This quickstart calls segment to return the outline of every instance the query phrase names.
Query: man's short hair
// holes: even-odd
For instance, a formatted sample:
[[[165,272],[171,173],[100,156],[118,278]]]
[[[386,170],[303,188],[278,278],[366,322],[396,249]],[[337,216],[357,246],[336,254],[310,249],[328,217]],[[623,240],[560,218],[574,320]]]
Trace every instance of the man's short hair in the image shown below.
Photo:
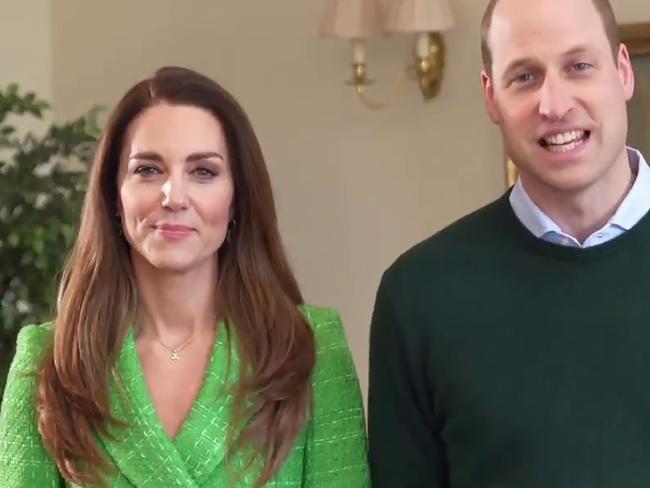
[[[591,0],[594,6],[598,12],[601,18],[605,32],[609,41],[615,62],[617,60],[620,43],[620,36],[617,22],[609,0]],[[484,13],[481,24],[481,50],[484,70],[490,77],[492,74],[492,53],[489,45],[488,38],[494,10],[499,0],[490,0]]]

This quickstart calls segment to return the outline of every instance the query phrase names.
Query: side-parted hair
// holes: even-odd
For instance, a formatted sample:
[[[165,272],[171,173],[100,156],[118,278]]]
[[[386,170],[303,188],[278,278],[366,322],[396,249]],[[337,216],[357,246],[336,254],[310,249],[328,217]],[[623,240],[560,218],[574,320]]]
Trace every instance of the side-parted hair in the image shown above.
[[[620,44],[620,35],[618,25],[612,8],[609,0],[591,0],[601,18],[606,35],[609,41],[615,62],[617,61]],[[481,27],[481,49],[483,68],[488,75],[492,77],[492,52],[489,43],[489,33],[491,26],[494,10],[499,0],[490,0],[487,5],[482,18]]]
[[[118,353],[136,316],[138,304],[137,286],[130,257],[130,248],[120,231],[116,216],[118,205],[118,167],[127,131],[132,121],[146,109],[159,103],[195,106],[210,111],[222,125],[228,147],[235,191],[233,206],[236,225],[231,231],[230,238],[218,251],[219,278],[217,298],[218,309],[228,331],[232,330],[240,358],[239,380],[234,387],[234,406],[231,426],[244,425],[240,432],[231,431],[229,453],[251,447],[259,468],[258,487],[268,482],[279,470],[308,419],[312,402],[311,375],[315,361],[315,348],[312,330],[298,308],[303,299],[281,243],[270,180],[260,146],[247,116],[233,97],[211,79],[188,69],[168,67],[157,71],[154,76],[138,83],[127,92],[109,118],[94,159],[81,217],[78,237],[64,271],[60,285],[52,348],[44,357],[40,371],[37,403],[39,432],[64,478],[77,484],[102,484],[114,468],[105,458],[96,441],[96,433],[107,435],[110,426],[128,428],[123,420],[114,418],[109,407],[109,387]]]

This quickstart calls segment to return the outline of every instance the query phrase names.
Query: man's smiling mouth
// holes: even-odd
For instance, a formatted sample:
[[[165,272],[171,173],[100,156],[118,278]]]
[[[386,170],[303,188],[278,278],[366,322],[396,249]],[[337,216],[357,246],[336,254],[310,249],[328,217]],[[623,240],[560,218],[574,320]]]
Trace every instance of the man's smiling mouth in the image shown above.
[[[539,144],[546,149],[552,152],[567,152],[572,150],[585,143],[590,138],[591,132],[590,130],[573,130],[564,132],[552,134],[539,139]]]

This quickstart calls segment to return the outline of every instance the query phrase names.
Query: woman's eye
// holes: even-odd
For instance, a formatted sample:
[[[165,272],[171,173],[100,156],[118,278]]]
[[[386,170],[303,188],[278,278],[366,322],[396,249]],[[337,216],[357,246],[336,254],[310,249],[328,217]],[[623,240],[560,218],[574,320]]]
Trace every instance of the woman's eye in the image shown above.
[[[157,167],[153,166],[148,166],[142,165],[144,166],[140,166],[135,169],[134,173],[140,175],[144,177],[156,175],[161,173],[159,169]]]
[[[193,170],[193,174],[202,179],[208,179],[213,178],[217,176],[217,172],[211,169],[203,167],[199,167]]]

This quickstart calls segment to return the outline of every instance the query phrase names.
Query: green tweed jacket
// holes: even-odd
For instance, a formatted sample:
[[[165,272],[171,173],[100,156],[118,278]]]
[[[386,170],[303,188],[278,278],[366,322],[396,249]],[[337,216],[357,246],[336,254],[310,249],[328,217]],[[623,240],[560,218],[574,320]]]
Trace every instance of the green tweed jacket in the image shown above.
[[[97,436],[107,458],[115,466],[115,472],[107,481],[112,488],[147,488],[250,487],[255,479],[253,472],[234,482],[233,470],[243,459],[234,457],[229,468],[225,464],[226,438],[232,399],[226,390],[237,370],[235,348],[230,348],[227,334],[218,334],[204,382],[190,413],[176,438],[171,439],[161,426],[149,395],[136,351],[132,332],[122,346],[116,367],[119,378],[111,387],[111,409],[115,416],[128,422],[129,427],[113,431],[115,439]],[[338,313],[331,310],[306,307],[302,310],[315,331],[317,360],[313,375],[314,411],[283,467],[267,486],[275,488],[366,488],[370,486],[366,453],[365,424],[358,381]],[[75,485],[64,481],[44,446],[37,430],[34,400],[36,381],[29,373],[35,370],[42,349],[51,336],[52,326],[26,326],[19,334],[16,354],[9,375],[0,415],[0,488],[49,488]],[[233,362],[227,375],[229,353]],[[126,396],[120,393],[119,383],[123,384]]]

